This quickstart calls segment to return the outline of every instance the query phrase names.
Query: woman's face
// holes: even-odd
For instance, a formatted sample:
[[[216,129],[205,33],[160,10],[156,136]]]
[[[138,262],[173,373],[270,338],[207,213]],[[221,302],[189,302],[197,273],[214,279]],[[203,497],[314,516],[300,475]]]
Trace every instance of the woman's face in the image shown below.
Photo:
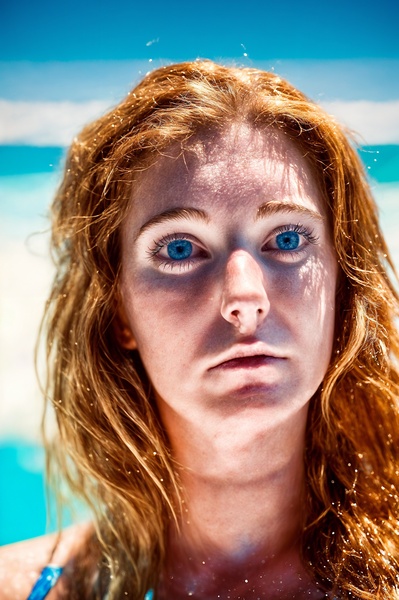
[[[137,348],[155,390],[160,413],[167,430],[172,430],[175,421],[196,423],[197,428],[209,417],[244,413],[256,419],[280,418],[285,414],[304,411],[323,378],[330,361],[334,331],[334,312],[337,265],[329,231],[325,209],[320,193],[307,164],[290,140],[279,132],[261,133],[237,124],[215,140],[199,138],[183,157],[173,148],[141,175],[135,188],[130,212],[124,224],[122,235],[121,317],[129,328],[123,343],[128,348]]]

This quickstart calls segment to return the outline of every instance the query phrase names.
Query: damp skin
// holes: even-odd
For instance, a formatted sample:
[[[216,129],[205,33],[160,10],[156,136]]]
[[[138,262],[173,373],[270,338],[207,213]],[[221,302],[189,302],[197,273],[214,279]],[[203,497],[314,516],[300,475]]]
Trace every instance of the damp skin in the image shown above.
[[[242,127],[211,144],[204,143],[194,157],[179,157],[173,150],[142,174],[134,191],[131,209],[122,229],[122,269],[121,292],[123,317],[132,334],[131,347],[138,350],[155,390],[160,413],[177,455],[184,454],[182,441],[194,442],[206,430],[206,438],[216,439],[220,449],[233,444],[237,425],[245,432],[241,439],[243,445],[296,413],[299,432],[303,430],[309,400],[321,382],[330,361],[334,323],[334,302],[337,266],[322,203],[307,164],[290,142],[281,136],[270,139]],[[249,348],[265,354],[264,365],[261,358],[242,360],[242,368],[217,368],[218,361]],[[245,326],[239,331],[228,315],[232,301],[243,311]]]
[[[303,510],[304,442],[309,401],[321,383],[330,361],[334,331],[335,295],[337,264],[322,200],[307,164],[295,147],[282,134],[266,135],[237,125],[215,139],[197,138],[182,157],[180,148],[173,147],[136,179],[129,213],[122,227],[122,260],[119,319],[124,329],[121,341],[125,348],[139,353],[152,384],[159,414],[177,464],[185,501],[179,531],[168,543],[168,555],[172,558],[159,597],[182,598],[197,575],[197,565],[201,565],[203,598],[223,596],[227,589],[241,589],[237,577],[245,573],[247,580],[257,580],[256,593],[274,599],[299,593],[299,575],[306,591],[318,594],[302,566],[297,545],[299,524]],[[285,594],[276,585],[276,572],[283,577]],[[264,565],[261,560],[272,554],[278,563]],[[219,590],[213,589],[221,573],[226,574]],[[178,581],[178,593],[168,587]]]

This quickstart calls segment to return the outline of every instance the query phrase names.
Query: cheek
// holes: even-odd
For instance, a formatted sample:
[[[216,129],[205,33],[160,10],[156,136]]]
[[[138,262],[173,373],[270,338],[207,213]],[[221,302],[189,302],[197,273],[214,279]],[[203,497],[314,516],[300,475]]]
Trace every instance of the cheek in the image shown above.
[[[313,258],[296,270],[287,268],[281,269],[279,273],[275,273],[273,283],[273,297],[270,304],[274,304],[279,315],[279,321],[286,323],[297,340],[301,344],[311,352],[330,358],[334,334],[335,314],[335,302],[337,271],[336,261],[328,255]]]
[[[143,359],[147,356],[152,360],[157,356],[162,356],[163,361],[168,360],[168,355],[181,356],[191,348],[202,331],[205,316],[209,311],[209,305],[212,300],[213,295],[209,285],[204,285],[204,279],[196,278],[147,275],[145,273],[131,281],[122,283],[122,295],[127,319],[134,336]]]
[[[306,285],[304,289],[304,303],[308,308],[308,315],[305,315],[304,331],[307,335],[313,357],[315,370],[323,377],[330,363],[333,346],[335,327],[335,306],[337,271],[336,260],[332,259],[315,261],[314,267],[305,275]]]
[[[335,304],[335,295],[337,275],[337,268],[335,260],[328,254],[323,254],[318,257],[313,257],[308,261],[299,269],[296,281],[297,291],[302,297],[304,306],[308,307],[311,306],[319,310],[320,314],[325,312],[324,308],[333,309]]]

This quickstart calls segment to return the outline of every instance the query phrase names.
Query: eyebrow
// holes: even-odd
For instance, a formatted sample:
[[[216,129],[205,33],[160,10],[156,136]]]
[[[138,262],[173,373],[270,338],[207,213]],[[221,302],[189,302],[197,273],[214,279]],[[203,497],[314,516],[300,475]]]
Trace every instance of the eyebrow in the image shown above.
[[[170,221],[184,219],[188,220],[192,219],[204,222],[209,222],[209,217],[205,211],[191,207],[185,208],[181,208],[177,207],[163,212],[156,215],[143,224],[139,230],[135,238],[136,240],[146,231],[154,226]],[[257,210],[256,221],[278,213],[283,213],[287,214],[293,212],[299,213],[318,221],[324,220],[321,214],[299,204],[276,201],[269,201],[260,205]]]
[[[323,222],[324,220],[323,216],[318,212],[303,206],[295,203],[291,203],[276,201],[269,201],[264,203],[259,206],[257,211],[256,220],[268,217],[278,213],[287,213],[296,212],[320,222]]]
[[[143,224],[137,233],[136,240],[147,230],[154,226],[165,222],[183,219],[190,220],[192,219],[205,222],[209,222],[209,217],[205,211],[199,209],[188,207],[190,208],[176,208],[165,211],[156,215]]]

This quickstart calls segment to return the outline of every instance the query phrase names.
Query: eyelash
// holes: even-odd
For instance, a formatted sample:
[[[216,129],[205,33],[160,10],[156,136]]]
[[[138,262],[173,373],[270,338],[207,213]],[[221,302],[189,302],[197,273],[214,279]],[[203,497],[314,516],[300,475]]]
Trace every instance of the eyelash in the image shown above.
[[[191,266],[195,262],[195,258],[191,258],[180,260],[174,260],[159,256],[160,251],[173,241],[186,240],[199,248],[198,242],[186,234],[180,233],[172,233],[174,234],[169,234],[163,237],[158,241],[153,240],[153,246],[147,249],[147,253],[151,261],[152,260],[157,260],[158,266],[164,269],[168,268],[172,270],[176,269],[185,270]],[[203,249],[203,255],[206,256],[206,251]]]
[[[174,269],[187,270],[194,263],[196,258],[203,258],[207,256],[206,250],[202,250],[202,257],[201,254],[201,249],[197,242],[191,237],[186,234],[180,233],[173,233],[163,237],[158,241],[153,240],[153,245],[147,249],[147,254],[150,260],[156,260],[160,268],[174,270]],[[186,239],[199,249],[199,256],[180,260],[174,260],[169,258],[158,256],[162,249],[172,242]],[[317,245],[320,238],[314,234],[314,230],[306,227],[300,224],[288,224],[277,228],[273,231],[269,238],[276,238],[279,234],[287,232],[294,232],[303,237],[308,244]],[[284,250],[276,248],[266,248],[270,241],[262,246],[262,251],[270,253],[277,257],[294,258],[298,256],[306,248],[302,247],[292,250]]]
[[[319,241],[319,236],[315,235],[314,230],[300,224],[289,224],[276,228],[271,234],[270,238],[276,238],[279,234],[287,232],[292,232],[296,233],[304,238],[308,244],[317,245]],[[268,242],[262,246],[262,250],[267,249],[268,253],[273,253],[276,257],[283,255],[286,257],[290,257],[294,258],[299,254],[306,248],[300,247],[297,249],[289,251],[276,248],[266,248],[267,244]]]

